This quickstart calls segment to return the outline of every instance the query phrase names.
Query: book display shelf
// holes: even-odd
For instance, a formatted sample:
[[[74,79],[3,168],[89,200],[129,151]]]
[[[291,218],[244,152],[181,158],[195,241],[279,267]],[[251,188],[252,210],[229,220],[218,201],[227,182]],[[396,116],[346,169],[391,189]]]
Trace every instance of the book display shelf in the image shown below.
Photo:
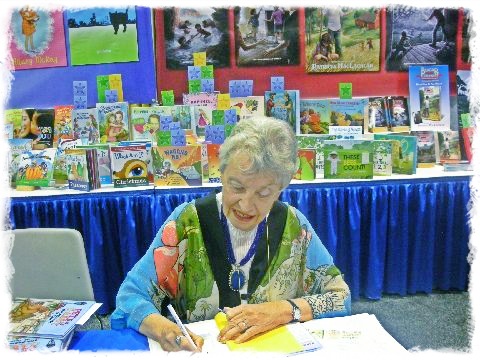
[[[21,38],[22,19],[17,11],[12,14],[12,70],[15,74],[6,108],[6,130],[19,161],[15,173],[18,187],[3,193],[10,205],[9,218],[12,229],[43,227],[75,228],[83,235],[96,301],[103,303],[99,313],[110,313],[115,308],[115,297],[123,278],[144,253],[169,214],[181,203],[221,190],[215,152],[238,120],[257,115],[273,116],[289,122],[302,144],[303,164],[296,177],[279,197],[304,213],[346,277],[354,300],[363,297],[379,300],[384,292],[403,295],[436,290],[467,290],[470,267],[468,263],[470,188],[473,171],[451,171],[458,165],[471,162],[471,135],[475,126],[469,115],[470,50],[469,45],[470,10],[462,8],[435,10],[393,5],[376,9],[341,10],[343,33],[337,38],[327,30],[328,8],[284,8],[284,30],[279,34],[268,21],[274,6],[259,7],[261,27],[255,28],[249,22],[250,7],[186,9],[134,7],[78,10],[38,10],[36,30],[40,33],[51,17],[50,40],[60,47],[38,42],[38,50],[23,48],[29,44]],[[351,169],[337,175],[332,169],[331,153],[338,152],[338,144],[327,142],[329,152],[322,150],[323,142],[337,139],[388,142],[380,155],[370,152],[351,167],[370,166],[361,177]],[[185,146],[200,139],[209,144],[183,167],[165,156],[167,147]],[[128,148],[129,156],[136,152],[145,169],[141,179],[127,180],[118,176],[127,164],[121,153]],[[23,135],[22,111],[30,110],[43,135],[28,144],[30,134]],[[47,150],[61,147],[67,156],[61,166],[46,162]],[[103,172],[114,143],[117,171]],[[174,186],[165,175],[173,170],[178,175],[172,182],[183,176],[188,186]],[[63,189],[48,187],[50,179],[62,175]],[[357,150],[353,144],[341,146],[347,157]],[[21,191],[21,186],[41,186],[41,190]],[[48,91],[38,91],[41,86],[55,83]],[[41,116],[55,122],[41,125]],[[362,144],[362,149],[374,149],[379,147]],[[409,138],[408,152],[401,144]],[[192,26],[200,18],[200,31]],[[394,132],[400,141],[387,138]],[[446,24],[440,29],[438,17]]]

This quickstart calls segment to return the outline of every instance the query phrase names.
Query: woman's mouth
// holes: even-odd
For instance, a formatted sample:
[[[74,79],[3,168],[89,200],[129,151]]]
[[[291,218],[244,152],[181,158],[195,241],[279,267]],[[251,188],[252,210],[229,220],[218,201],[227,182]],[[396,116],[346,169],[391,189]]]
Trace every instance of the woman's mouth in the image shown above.
[[[233,209],[232,208],[233,213],[238,220],[243,222],[247,222],[255,218],[255,216],[247,215],[249,214],[244,214],[243,212]]]

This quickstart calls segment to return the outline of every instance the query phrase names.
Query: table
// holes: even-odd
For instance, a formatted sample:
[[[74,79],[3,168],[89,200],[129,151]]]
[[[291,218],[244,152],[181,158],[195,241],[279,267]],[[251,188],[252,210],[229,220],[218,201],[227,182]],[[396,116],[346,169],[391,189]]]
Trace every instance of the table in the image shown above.
[[[294,181],[281,195],[281,199],[300,209],[310,221],[344,275],[355,301],[361,296],[379,300],[384,292],[402,295],[439,290],[466,290],[468,286],[469,265],[467,260],[470,231],[468,220],[471,172],[435,173],[419,171],[417,176],[403,175],[359,181],[319,179],[313,182]],[[10,192],[10,219],[12,228],[45,227],[70,227],[78,230],[83,234],[96,300],[104,304],[98,313],[108,313],[114,310],[116,293],[127,273],[145,252],[164,221],[177,205],[205,195],[221,187],[212,183],[210,186],[173,188],[148,187],[118,190],[105,188],[89,193],[80,193],[73,190],[56,191],[42,190],[26,193]]]
[[[290,326],[300,326],[306,328],[320,344],[320,349],[310,353],[303,353],[299,356],[318,359],[318,356],[330,354],[334,355],[352,353],[379,353],[392,355],[397,354],[405,355],[409,352],[399,344],[383,327],[374,315],[364,313],[343,317],[318,319],[299,324],[294,324]],[[163,352],[159,344],[151,340],[131,329],[123,329],[121,330],[102,330],[80,331],[75,333],[69,346],[69,351],[78,351],[83,352],[87,351],[96,352],[117,351],[121,350],[138,351]],[[209,357],[223,355],[227,357],[235,354],[228,349],[227,345],[219,343],[216,339],[219,332],[214,320],[208,320],[186,325],[190,330],[203,337],[205,342],[200,356]],[[283,358],[283,353],[269,353],[267,358],[277,355]]]

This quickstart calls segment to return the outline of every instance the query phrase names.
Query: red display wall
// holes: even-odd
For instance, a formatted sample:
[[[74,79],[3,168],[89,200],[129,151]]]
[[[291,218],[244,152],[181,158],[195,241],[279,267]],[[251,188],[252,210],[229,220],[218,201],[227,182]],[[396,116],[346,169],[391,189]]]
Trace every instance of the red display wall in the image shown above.
[[[334,73],[313,74],[305,72],[304,35],[305,31],[304,14],[304,8],[299,8],[300,65],[292,66],[237,67],[235,62],[233,25],[233,7],[229,11],[230,39],[230,68],[214,68],[215,90],[227,94],[229,80],[254,80],[253,95],[263,95],[266,90],[270,90],[270,76],[284,76],[286,89],[299,89],[302,98],[325,98],[338,97],[338,82],[352,82],[353,97],[396,95],[408,96],[408,72],[390,72],[385,70],[386,26],[386,8],[381,9],[381,45],[380,72]],[[182,104],[182,93],[188,92],[187,70],[167,70],[164,49],[164,21],[162,9],[154,9],[154,15],[157,86],[158,94],[163,90],[174,90],[176,104]],[[463,13],[460,9],[459,14],[457,36],[457,69],[470,69],[470,64],[462,62],[460,54],[463,17]],[[450,71],[450,91],[452,95],[456,94],[455,71]]]

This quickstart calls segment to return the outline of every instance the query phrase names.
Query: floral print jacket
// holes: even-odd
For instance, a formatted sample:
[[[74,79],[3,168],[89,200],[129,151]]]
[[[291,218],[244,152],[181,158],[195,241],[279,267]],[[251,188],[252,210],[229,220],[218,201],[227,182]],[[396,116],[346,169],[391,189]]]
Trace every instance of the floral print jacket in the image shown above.
[[[147,252],[130,271],[120,288],[116,300],[117,306],[111,317],[112,329],[129,327],[138,330],[144,318],[152,313],[161,312],[162,306],[169,302],[173,304],[182,319],[188,322],[199,321],[213,318],[220,307],[240,305],[240,295],[228,286],[229,265],[214,192],[208,196],[178,206],[164,223]],[[350,315],[351,302],[349,289],[340,272],[334,264],[332,258],[303,214],[293,207],[277,200],[272,209],[267,222],[268,230],[264,232],[253,259],[248,281],[248,303],[257,303],[302,297],[310,304],[314,318]]]

